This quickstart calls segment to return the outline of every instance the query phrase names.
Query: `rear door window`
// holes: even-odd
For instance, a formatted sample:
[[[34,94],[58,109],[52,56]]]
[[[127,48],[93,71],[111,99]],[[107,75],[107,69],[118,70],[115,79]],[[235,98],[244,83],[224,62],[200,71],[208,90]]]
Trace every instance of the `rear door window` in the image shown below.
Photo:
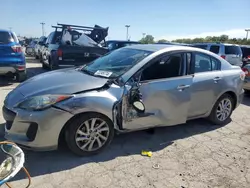
[[[219,51],[220,47],[215,45],[211,45],[210,50],[212,52],[216,54],[219,54]]]
[[[9,44],[10,43],[12,38],[9,33],[10,32],[7,32],[3,31],[5,32],[0,32],[0,44]]]
[[[212,57],[205,54],[199,53],[195,53],[194,57],[195,59],[195,73],[206,72],[219,70],[220,68],[220,61]]]
[[[62,32],[60,31],[56,31],[58,32],[54,32],[51,38],[51,44],[55,44],[59,42],[60,40],[61,42],[61,36]]]
[[[241,48],[238,46],[226,46],[225,44],[225,54],[233,54],[238,55],[242,54]]]

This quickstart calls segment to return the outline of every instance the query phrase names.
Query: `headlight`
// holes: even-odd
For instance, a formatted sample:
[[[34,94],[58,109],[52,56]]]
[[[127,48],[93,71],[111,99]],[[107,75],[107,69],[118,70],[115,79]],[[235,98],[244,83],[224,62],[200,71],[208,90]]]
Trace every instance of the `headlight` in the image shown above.
[[[41,96],[37,96],[30,98],[27,99],[18,104],[17,105],[18,108],[29,110],[41,110],[49,107],[59,102],[67,99],[73,97],[70,95],[43,95]]]

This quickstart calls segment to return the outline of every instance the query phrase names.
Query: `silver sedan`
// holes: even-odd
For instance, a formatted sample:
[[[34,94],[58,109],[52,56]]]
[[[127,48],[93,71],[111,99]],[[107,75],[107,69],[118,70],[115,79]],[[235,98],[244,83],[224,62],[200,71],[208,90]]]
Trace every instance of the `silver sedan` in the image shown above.
[[[208,51],[192,47],[164,45],[135,45],[116,50],[100,58],[85,66],[67,69],[58,70],[36,76],[21,84],[6,96],[3,108],[3,114],[6,121],[5,132],[5,138],[33,150],[52,150],[57,148],[60,139],[65,139],[70,149],[75,153],[82,156],[95,154],[101,151],[111,143],[115,132],[126,132],[164,126],[170,126],[184,123],[189,119],[206,118],[215,124],[221,125],[228,122],[233,111],[240,103],[244,93],[243,89],[244,72],[238,67],[233,66],[220,57]]]

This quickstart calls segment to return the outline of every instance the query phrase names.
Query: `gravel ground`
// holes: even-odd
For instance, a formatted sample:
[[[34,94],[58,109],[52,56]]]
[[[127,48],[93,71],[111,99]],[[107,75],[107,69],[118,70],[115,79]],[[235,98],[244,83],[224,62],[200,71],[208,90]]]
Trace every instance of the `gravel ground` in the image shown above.
[[[32,177],[32,187],[37,188],[50,188],[54,187],[67,188],[85,187],[96,188],[123,188],[121,187],[132,188],[142,187],[151,188],[212,188],[250,188],[250,117],[248,117],[250,109],[250,96],[245,96],[243,102],[232,115],[232,122],[222,127],[212,125],[204,120],[191,121],[186,124],[170,127],[156,129],[154,134],[150,134],[144,131],[137,132],[116,136],[110,147],[102,153],[96,156],[84,158],[80,158],[70,153],[68,149],[64,147],[58,151],[48,152],[36,152],[26,151],[26,166],[30,172]],[[4,79],[0,77],[0,106],[2,106],[5,95],[14,88],[18,85],[13,81]],[[29,77],[44,72],[40,63],[36,60],[29,58],[27,62]],[[21,172],[12,182],[13,187],[23,187],[27,181]],[[142,149],[147,149],[153,152],[152,158],[139,155]],[[3,137],[3,129],[4,121],[0,113],[0,126],[2,129],[1,134]]]

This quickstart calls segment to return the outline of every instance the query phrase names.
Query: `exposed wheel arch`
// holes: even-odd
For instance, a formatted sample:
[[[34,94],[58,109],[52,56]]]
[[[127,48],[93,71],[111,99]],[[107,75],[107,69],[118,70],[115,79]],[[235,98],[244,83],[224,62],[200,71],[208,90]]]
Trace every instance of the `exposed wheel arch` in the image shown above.
[[[233,107],[233,111],[236,107],[237,102],[238,98],[237,100],[237,95],[232,91],[228,91],[224,93],[221,95],[221,96],[225,94],[229,94],[232,98],[234,102]]]
[[[73,120],[83,115],[90,114],[92,113],[99,114],[106,117],[107,118],[113,123],[113,121],[106,115],[102,113],[91,111],[89,112],[85,112],[79,113],[70,118],[64,125],[60,132],[58,139],[58,147],[61,143],[62,145],[65,141],[65,132],[70,125]]]

